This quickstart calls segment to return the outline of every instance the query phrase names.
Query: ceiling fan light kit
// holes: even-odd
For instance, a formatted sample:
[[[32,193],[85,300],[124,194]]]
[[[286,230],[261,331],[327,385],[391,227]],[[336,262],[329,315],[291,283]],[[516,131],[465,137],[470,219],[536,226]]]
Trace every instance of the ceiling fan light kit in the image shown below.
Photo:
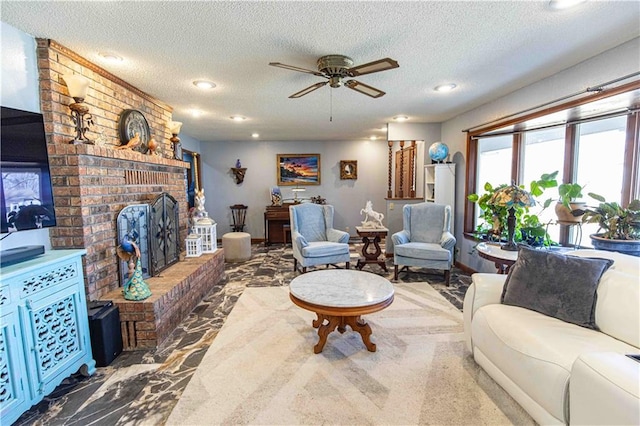
[[[343,81],[347,77],[353,77],[387,70],[399,67],[398,62],[390,58],[386,58],[353,67],[353,60],[347,56],[341,55],[328,55],[320,57],[317,61],[317,65],[318,71],[311,70],[295,66],[274,62],[269,63],[269,65],[295,71],[307,73],[328,79],[325,82],[317,83],[291,95],[289,98],[299,98],[320,88],[328,84],[333,88],[344,86],[373,98],[378,98],[385,95],[385,92],[378,89],[355,80],[351,80]]]

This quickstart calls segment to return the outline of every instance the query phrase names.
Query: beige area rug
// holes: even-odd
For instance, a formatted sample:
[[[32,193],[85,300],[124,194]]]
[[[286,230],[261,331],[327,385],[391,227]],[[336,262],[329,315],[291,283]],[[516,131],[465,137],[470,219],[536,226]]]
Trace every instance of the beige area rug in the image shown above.
[[[167,421],[168,425],[256,424],[271,425],[333,424],[340,425],[395,425],[534,424],[531,418],[490,378],[478,367],[464,347],[462,314],[427,283],[395,284],[396,293],[394,303],[384,310],[364,317],[373,329],[372,339],[377,345],[377,352],[367,352],[359,335],[351,331],[330,333],[322,354],[314,355],[313,348],[319,337],[311,324],[316,315],[293,305],[288,296],[288,287],[246,288],[196,371]]]

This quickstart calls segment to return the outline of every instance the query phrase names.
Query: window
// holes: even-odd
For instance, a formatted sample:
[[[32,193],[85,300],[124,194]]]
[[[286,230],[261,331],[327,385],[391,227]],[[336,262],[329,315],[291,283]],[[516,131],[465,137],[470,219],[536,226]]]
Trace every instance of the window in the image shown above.
[[[627,116],[621,116],[612,118],[584,123],[578,125],[577,139],[576,144],[577,150],[576,161],[577,159],[575,182],[585,186],[583,193],[588,204],[596,201],[585,195],[589,192],[601,195],[608,201],[622,202],[624,167],[624,162]],[[597,232],[598,228],[597,224],[582,224],[583,235],[587,236]],[[581,243],[585,246],[591,246],[590,238],[585,238]]]
[[[522,177],[519,181],[528,188],[530,181],[539,180],[542,174],[558,171],[557,180],[562,183],[563,175],[565,136],[564,128],[554,128],[523,133],[524,142],[521,162]],[[548,208],[544,209],[539,205],[531,208],[530,212],[537,215],[541,223],[549,224],[546,230],[553,241],[560,241],[560,227],[555,225],[556,217],[553,204]],[[557,193],[549,194],[556,189],[551,189],[541,197],[541,201],[554,197]]]
[[[497,185],[514,181],[528,188],[530,181],[539,179],[542,174],[558,171],[557,182],[576,182],[584,186],[584,201],[596,203],[586,195],[590,192],[604,196],[609,201],[616,201],[624,205],[638,197],[640,190],[639,170],[640,166],[640,123],[638,107],[627,100],[640,98],[640,82],[634,82],[610,91],[609,95],[601,94],[590,96],[588,100],[576,101],[545,110],[546,114],[536,113],[469,133],[468,137],[467,194],[477,193],[482,194],[485,182]],[[556,224],[556,217],[553,205],[540,214],[541,207],[531,208],[531,212],[537,214],[541,223],[549,224],[547,229],[552,239],[564,245],[576,243],[573,227],[560,226]],[[476,204],[466,201],[464,228],[466,234],[472,233],[478,224],[479,213]],[[597,225],[583,224],[581,245],[590,246],[588,235],[597,232]],[[557,197],[557,188],[550,188],[540,197],[539,201]],[[611,113],[612,105],[617,110]]]

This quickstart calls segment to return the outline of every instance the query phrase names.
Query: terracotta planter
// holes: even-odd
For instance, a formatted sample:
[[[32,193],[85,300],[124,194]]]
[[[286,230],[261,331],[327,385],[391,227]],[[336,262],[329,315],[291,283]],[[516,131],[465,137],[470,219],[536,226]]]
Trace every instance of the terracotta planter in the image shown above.
[[[572,202],[570,204],[571,210],[562,204],[560,203],[556,203],[555,210],[559,223],[580,223],[582,220],[582,215],[575,216],[570,212],[573,210],[580,209],[584,209],[586,202]]]
[[[640,240],[617,240],[602,238],[599,233],[590,235],[593,245],[595,249],[618,252],[638,257],[640,257]]]

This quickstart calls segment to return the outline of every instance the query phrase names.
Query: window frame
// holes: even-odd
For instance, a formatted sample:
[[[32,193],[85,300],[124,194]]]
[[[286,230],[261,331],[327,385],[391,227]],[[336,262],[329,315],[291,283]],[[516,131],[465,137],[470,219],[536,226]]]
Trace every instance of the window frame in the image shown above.
[[[640,90],[640,81],[635,81],[617,87],[592,94],[587,96],[515,118],[499,122],[467,132],[466,169],[463,234],[465,238],[476,240],[475,229],[475,211],[477,205],[468,200],[468,196],[479,191],[484,182],[476,182],[478,167],[478,139],[496,130],[513,125],[511,179],[516,182],[520,182],[522,166],[522,149],[524,141],[523,133],[534,129],[519,130],[517,125],[522,125],[528,121],[563,111],[579,107],[582,105],[624,93]],[[623,180],[622,185],[622,204],[627,205],[632,199],[640,197],[640,153],[640,111],[637,105],[630,105],[627,117]],[[573,120],[557,126],[565,127],[563,182],[570,182],[574,172],[576,151],[577,126],[582,120]],[[569,227],[561,226],[559,243],[565,245],[569,244]],[[608,118],[608,114],[601,114],[600,119]],[[591,117],[588,119],[598,119],[598,117]]]

